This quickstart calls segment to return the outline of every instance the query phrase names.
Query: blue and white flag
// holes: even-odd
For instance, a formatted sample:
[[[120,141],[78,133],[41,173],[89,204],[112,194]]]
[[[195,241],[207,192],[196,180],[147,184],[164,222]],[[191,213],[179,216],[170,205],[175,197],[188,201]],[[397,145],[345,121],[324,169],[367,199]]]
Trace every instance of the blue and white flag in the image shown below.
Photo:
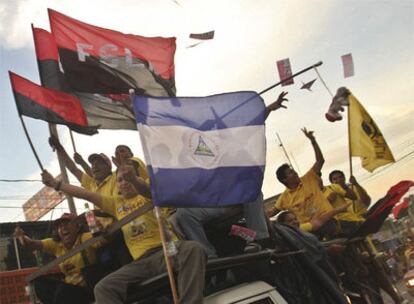
[[[134,96],[134,110],[150,177],[153,203],[158,206],[193,207],[214,207],[252,202],[256,200],[261,190],[265,166],[266,148],[264,120],[265,116],[265,106],[262,98],[256,92],[245,91],[221,94],[205,97],[160,97]]]

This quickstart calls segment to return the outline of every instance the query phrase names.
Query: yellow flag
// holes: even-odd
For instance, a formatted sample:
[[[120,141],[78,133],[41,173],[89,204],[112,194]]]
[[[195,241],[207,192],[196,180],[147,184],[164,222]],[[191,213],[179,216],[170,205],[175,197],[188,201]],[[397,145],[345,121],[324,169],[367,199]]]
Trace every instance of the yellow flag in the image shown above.
[[[381,132],[371,117],[357,99],[353,95],[349,95],[349,112],[350,144],[351,156],[357,156],[361,157],[362,167],[371,172],[379,167],[395,161],[391,151],[388,146]]]

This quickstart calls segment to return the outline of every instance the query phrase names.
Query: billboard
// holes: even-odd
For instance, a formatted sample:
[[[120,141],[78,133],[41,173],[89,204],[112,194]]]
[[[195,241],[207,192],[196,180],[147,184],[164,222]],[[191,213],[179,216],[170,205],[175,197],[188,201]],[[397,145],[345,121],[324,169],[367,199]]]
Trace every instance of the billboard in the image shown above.
[[[26,221],[36,221],[46,214],[60,203],[65,199],[65,195],[63,193],[55,191],[53,188],[48,187],[44,187],[39,191],[25,203],[23,205],[23,210],[25,217]],[[55,177],[59,180],[61,180],[61,175]]]

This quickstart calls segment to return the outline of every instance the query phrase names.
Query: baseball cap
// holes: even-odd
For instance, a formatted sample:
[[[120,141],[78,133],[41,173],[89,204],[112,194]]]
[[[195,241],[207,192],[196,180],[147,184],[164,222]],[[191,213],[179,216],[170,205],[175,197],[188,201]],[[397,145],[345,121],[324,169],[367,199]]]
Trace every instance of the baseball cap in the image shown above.
[[[91,163],[93,160],[98,158],[98,159],[102,160],[111,168],[112,168],[112,164],[111,161],[108,156],[107,156],[103,153],[98,153],[100,154],[95,153],[90,155],[89,154],[88,161]]]
[[[63,213],[62,216],[54,221],[53,225],[56,227],[63,221],[70,221],[74,220],[77,216],[75,214],[71,213]]]

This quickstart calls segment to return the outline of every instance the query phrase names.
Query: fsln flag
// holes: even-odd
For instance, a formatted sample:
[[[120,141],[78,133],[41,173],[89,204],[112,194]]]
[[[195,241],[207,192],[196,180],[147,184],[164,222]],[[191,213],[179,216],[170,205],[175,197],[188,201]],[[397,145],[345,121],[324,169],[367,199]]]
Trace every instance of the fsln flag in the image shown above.
[[[101,129],[127,129],[136,130],[136,122],[132,111],[132,107],[129,94],[103,94],[81,93],[76,91],[69,86],[64,74],[59,67],[59,56],[57,46],[53,36],[48,31],[38,28],[32,28],[36,53],[42,85],[46,87],[71,94],[75,96],[79,99],[86,114],[89,124],[97,127]]]
[[[350,52],[349,54],[348,54],[341,56],[343,66],[344,78],[354,76],[354,65],[352,55]]]
[[[132,88],[139,94],[154,96],[175,96],[174,63],[174,56],[176,47],[175,38],[149,37],[127,34],[87,24],[50,9],[48,9],[51,30],[57,44],[61,62],[65,75],[69,82],[70,86],[78,92],[116,94],[123,93],[128,94],[128,90]]]
[[[43,120],[52,123],[66,125],[71,129],[77,132],[90,135],[96,133],[96,128],[89,126],[87,120],[86,116],[81,106],[79,99],[72,95],[42,87],[16,74],[9,72],[10,79],[19,115],[23,115],[37,119]]]
[[[193,39],[204,40],[209,40],[214,38],[214,36],[215,30],[203,33],[192,33],[188,36]]]
[[[286,80],[284,80],[292,76],[292,72],[289,58],[288,58],[281,60],[277,61],[277,67],[279,75],[280,81],[282,81],[282,86],[290,85],[294,83],[294,82],[293,78]]]
[[[370,172],[372,172],[379,167],[395,161],[391,151],[378,127],[368,113],[356,98],[352,94],[349,97],[349,117],[350,139],[351,156],[358,156],[361,158],[362,166]]]
[[[266,150],[264,121],[265,115],[265,106],[262,98],[256,92],[244,91],[201,97],[181,97],[161,98],[140,96],[136,95],[133,100],[135,114],[151,182],[152,197],[154,204],[159,206],[194,207],[215,207],[252,202],[258,197],[262,184],[265,165]]]

